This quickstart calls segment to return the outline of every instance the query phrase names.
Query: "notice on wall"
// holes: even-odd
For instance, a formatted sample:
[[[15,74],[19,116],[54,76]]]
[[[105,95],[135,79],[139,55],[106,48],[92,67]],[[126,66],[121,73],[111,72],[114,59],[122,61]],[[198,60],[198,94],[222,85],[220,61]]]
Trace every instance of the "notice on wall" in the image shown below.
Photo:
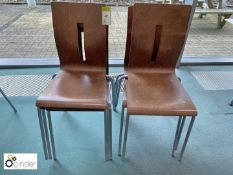
[[[111,7],[107,6],[103,6],[101,10],[102,10],[102,25],[111,25]]]

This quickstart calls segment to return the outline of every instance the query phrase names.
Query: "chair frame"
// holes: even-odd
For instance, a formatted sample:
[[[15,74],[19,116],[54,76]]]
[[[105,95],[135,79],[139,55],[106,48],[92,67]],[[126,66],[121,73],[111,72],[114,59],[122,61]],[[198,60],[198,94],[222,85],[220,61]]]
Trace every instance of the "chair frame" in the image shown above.
[[[129,125],[130,115],[126,114],[126,119],[125,116],[125,109],[126,107],[122,105],[121,115],[120,128],[119,138],[118,151],[118,155],[122,157],[122,160],[125,160],[126,146],[128,133],[128,129]],[[184,124],[187,116],[179,116],[178,123],[177,121],[177,126],[175,134],[175,136],[173,144],[172,152],[171,156],[174,157],[175,157],[175,152],[177,149],[179,144],[180,138],[182,134]],[[181,150],[178,161],[179,160],[181,162],[190,134],[196,117],[195,116],[191,116],[191,118],[186,135]],[[122,138],[123,130],[124,128],[124,132],[123,143],[122,142]]]
[[[84,109],[80,110],[70,109],[57,109],[41,108],[37,108],[38,112],[38,116],[40,127],[42,140],[44,152],[45,159],[48,160],[57,159],[55,146],[53,130],[52,122],[51,117],[51,112],[54,111],[93,111],[91,112],[99,111],[103,111],[104,113],[104,126],[105,154],[105,160],[107,161],[112,159],[112,117],[111,108],[106,110],[96,110]]]

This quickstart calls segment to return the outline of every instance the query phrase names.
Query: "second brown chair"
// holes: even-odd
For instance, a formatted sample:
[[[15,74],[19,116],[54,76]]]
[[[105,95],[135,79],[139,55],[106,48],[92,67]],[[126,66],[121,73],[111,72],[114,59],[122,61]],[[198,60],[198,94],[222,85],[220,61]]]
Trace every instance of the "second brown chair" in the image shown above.
[[[185,41],[185,37],[187,32],[190,15],[192,6],[186,5],[153,4],[135,4],[132,9],[132,26],[130,43],[129,56],[127,62],[127,73],[128,77],[125,86],[125,90],[123,93],[123,98],[119,142],[119,148],[118,152],[124,160],[125,156],[127,137],[130,118],[136,115],[159,116],[179,116],[172,152],[172,157],[177,148],[186,118],[186,116],[190,116],[191,119],[184,143],[181,150],[179,160],[181,160],[197,113],[196,109],[191,99],[182,86],[180,81],[175,74],[175,67]],[[124,123],[124,111],[126,107],[127,109],[126,121]],[[125,125],[124,139],[122,144],[122,140],[123,125]],[[120,150],[123,143],[123,151]]]

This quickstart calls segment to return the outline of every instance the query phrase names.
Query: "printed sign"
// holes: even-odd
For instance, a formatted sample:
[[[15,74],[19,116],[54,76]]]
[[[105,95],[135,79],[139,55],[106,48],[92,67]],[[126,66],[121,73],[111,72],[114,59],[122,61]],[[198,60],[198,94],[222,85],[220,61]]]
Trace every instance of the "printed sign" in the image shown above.
[[[103,6],[102,9],[102,24],[105,25],[111,25],[111,7],[107,6]]]

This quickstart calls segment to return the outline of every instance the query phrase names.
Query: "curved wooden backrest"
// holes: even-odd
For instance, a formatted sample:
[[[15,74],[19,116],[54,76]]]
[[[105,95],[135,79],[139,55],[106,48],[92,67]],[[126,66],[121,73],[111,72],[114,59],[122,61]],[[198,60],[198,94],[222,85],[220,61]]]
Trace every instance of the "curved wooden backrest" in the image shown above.
[[[103,25],[101,19],[101,4],[81,3],[59,2],[51,2],[54,32],[55,39],[61,66],[62,67],[80,65],[78,66],[82,66],[108,67],[108,27]],[[84,36],[84,41],[82,41],[82,33]],[[82,47],[86,48],[84,54]]]
[[[157,68],[175,68],[178,59],[183,45],[185,41],[185,36],[188,28],[188,24],[192,6],[188,5],[181,5],[159,4],[135,4],[133,8],[133,16],[131,38],[130,50],[129,59],[129,68],[139,68],[137,67],[150,68],[154,67]]]
[[[129,58],[130,49],[131,41],[132,24],[133,16],[133,6],[129,6],[128,9],[128,14],[127,25],[127,29],[126,44],[125,54],[124,61],[124,67],[127,67],[128,66]]]

